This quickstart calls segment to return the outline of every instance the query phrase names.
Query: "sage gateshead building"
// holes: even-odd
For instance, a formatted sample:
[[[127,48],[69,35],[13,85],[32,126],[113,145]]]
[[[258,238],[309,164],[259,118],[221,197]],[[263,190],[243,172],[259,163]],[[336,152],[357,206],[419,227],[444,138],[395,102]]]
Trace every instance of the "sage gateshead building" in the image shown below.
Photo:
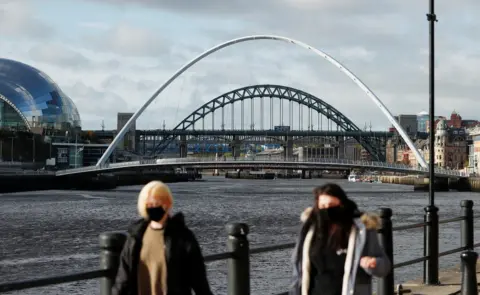
[[[8,59],[0,58],[0,128],[15,129],[19,129],[31,131],[36,127],[63,131],[81,129],[81,122],[79,113],[74,103],[57,85],[51,78],[41,71],[29,65],[16,61]]]

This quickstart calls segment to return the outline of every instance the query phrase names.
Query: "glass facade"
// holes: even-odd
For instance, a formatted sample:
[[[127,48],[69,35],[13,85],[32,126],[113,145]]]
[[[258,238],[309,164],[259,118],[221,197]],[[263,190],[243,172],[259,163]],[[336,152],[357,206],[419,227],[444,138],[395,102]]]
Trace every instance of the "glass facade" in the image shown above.
[[[81,128],[81,122],[79,113],[73,101],[66,95],[61,90],[51,78],[39,70],[20,62],[7,59],[0,58],[0,128],[13,127],[38,127],[51,128],[59,130],[68,130],[74,128]]]
[[[417,125],[418,123],[417,130],[419,132],[427,132],[427,123],[429,120],[429,115],[427,114],[423,114],[421,115],[417,115]]]

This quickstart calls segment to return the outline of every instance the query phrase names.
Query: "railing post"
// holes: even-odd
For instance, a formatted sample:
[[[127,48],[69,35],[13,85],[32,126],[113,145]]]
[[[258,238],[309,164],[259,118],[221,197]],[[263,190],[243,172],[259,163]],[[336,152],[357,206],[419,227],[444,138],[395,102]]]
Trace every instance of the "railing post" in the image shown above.
[[[462,277],[461,288],[461,295],[478,295],[478,290],[476,269],[478,254],[473,251],[466,251],[461,254]]]
[[[114,283],[119,263],[120,254],[126,239],[126,235],[124,233],[116,232],[108,232],[100,234],[100,246],[101,250],[100,257],[100,269],[109,271],[109,276],[101,278],[100,289],[100,295],[110,295],[112,287]]]
[[[428,206],[424,208],[425,212],[425,222],[428,223],[425,227],[424,238],[424,252],[428,259],[424,264],[424,284],[431,285],[439,285],[439,231],[438,208],[435,206]]]
[[[461,246],[465,248],[465,250],[473,250],[474,240],[474,225],[473,200],[462,200],[461,203],[462,210],[462,214],[464,218],[461,223]]]
[[[249,243],[247,237],[249,230],[248,225],[243,223],[233,223],[226,226],[228,236],[227,245],[227,251],[233,253],[233,257],[228,259],[228,295],[250,295],[250,282]]]
[[[377,282],[377,295],[394,295],[394,286],[393,255],[394,251],[393,246],[393,238],[392,223],[391,219],[392,215],[392,210],[389,208],[379,208],[379,215],[381,218],[381,227],[378,235],[380,244],[383,248],[388,258],[390,259],[392,267],[389,274],[383,278],[379,278]]]

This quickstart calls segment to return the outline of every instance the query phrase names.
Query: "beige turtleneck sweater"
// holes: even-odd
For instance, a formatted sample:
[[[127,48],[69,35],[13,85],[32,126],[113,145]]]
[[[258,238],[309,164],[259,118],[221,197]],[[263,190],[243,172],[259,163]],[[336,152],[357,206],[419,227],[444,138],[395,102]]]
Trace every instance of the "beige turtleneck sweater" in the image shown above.
[[[141,249],[138,270],[138,295],[167,295],[167,267],[165,255],[164,229],[154,229],[148,226],[144,234]]]

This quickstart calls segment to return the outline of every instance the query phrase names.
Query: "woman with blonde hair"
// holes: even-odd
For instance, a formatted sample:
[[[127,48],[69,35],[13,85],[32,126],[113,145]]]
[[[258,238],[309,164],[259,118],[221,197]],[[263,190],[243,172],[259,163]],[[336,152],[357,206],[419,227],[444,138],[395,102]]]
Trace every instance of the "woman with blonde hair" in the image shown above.
[[[112,295],[191,295],[193,290],[196,295],[212,295],[207,278],[204,260],[200,247],[193,233],[187,227],[182,213],[178,213],[173,216],[169,215],[173,205],[173,196],[167,185],[159,181],[152,181],[143,187],[138,198],[138,209],[141,219],[135,222],[128,231],[128,236],[121,254],[120,263],[115,283],[112,289]]]

